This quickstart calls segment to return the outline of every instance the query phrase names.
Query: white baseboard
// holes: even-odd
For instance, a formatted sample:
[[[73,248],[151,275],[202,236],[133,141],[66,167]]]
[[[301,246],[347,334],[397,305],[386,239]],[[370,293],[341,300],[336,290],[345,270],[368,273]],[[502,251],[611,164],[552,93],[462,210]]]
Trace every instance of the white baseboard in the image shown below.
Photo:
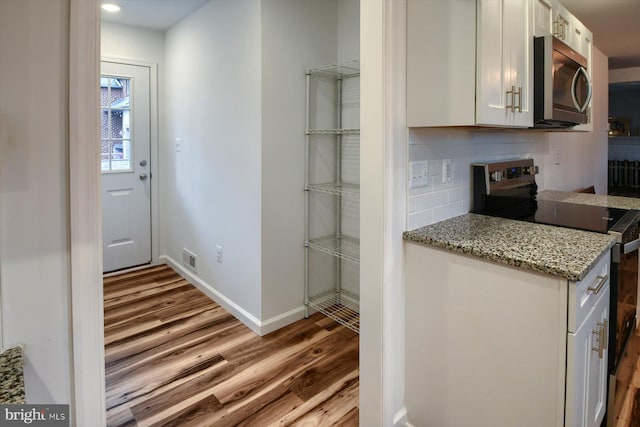
[[[407,412],[406,407],[403,406],[394,416],[393,419],[393,426],[396,427],[413,427],[407,420]]]
[[[169,256],[163,255],[159,257],[159,261],[168,265],[178,272],[181,276],[188,280],[195,286],[238,319],[258,335],[262,336],[281,328],[304,317],[304,305],[289,311],[262,321],[254,316],[232,300],[220,292],[213,286],[207,283]]]
[[[262,336],[267,334],[304,318],[305,308],[304,306],[301,306],[289,311],[276,316],[270,318],[262,322],[260,328]]]

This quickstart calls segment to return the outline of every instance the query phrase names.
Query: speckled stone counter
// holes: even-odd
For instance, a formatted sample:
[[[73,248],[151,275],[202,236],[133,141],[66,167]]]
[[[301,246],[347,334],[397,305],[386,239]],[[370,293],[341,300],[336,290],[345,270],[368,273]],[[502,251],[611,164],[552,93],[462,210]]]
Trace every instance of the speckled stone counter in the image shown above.
[[[583,204],[595,206],[601,206],[613,208],[628,209],[633,209],[640,210],[640,199],[636,198],[616,196],[610,196],[584,193],[566,192],[550,190],[545,190],[537,193],[537,200],[543,200],[579,204]]]
[[[610,235],[493,217],[470,213],[411,231],[405,232],[403,236],[405,240],[449,250],[524,269],[561,277],[574,281],[581,280],[596,263],[603,254],[613,246],[614,238]]]
[[[0,404],[25,404],[25,393],[23,367],[23,353],[22,348],[18,346],[6,350],[0,353]]]

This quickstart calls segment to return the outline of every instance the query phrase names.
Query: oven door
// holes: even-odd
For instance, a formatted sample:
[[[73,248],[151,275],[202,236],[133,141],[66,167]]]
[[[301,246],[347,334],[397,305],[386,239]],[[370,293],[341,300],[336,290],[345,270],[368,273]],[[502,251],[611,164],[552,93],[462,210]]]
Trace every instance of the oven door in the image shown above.
[[[612,250],[611,281],[611,301],[609,343],[609,378],[607,418],[607,426],[615,426],[615,415],[620,413],[625,397],[630,386],[631,376],[627,375],[618,375],[618,373],[635,369],[636,359],[628,357],[623,359],[627,345],[631,342],[630,337],[635,332],[638,286],[638,263],[639,259],[637,244],[640,240],[636,240],[625,245],[616,244]]]

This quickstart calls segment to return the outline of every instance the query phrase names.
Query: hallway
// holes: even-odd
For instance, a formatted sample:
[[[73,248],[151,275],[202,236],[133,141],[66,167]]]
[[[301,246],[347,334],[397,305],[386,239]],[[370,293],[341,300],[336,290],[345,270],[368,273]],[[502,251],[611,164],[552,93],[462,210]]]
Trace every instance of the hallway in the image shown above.
[[[359,389],[358,335],[320,315],[311,316],[263,337],[257,335],[167,266],[163,265],[104,279],[107,426],[166,426],[305,425],[309,426],[358,425],[358,396]]]

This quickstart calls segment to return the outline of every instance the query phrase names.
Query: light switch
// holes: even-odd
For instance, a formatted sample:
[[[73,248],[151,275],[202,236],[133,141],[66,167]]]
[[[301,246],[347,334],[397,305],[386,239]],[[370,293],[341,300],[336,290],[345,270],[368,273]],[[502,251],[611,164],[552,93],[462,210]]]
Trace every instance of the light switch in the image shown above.
[[[452,163],[451,159],[443,159],[442,170],[442,183],[445,184],[450,184],[452,181]]]
[[[429,182],[428,167],[428,161],[415,161],[409,163],[409,188],[412,188],[428,186]]]

